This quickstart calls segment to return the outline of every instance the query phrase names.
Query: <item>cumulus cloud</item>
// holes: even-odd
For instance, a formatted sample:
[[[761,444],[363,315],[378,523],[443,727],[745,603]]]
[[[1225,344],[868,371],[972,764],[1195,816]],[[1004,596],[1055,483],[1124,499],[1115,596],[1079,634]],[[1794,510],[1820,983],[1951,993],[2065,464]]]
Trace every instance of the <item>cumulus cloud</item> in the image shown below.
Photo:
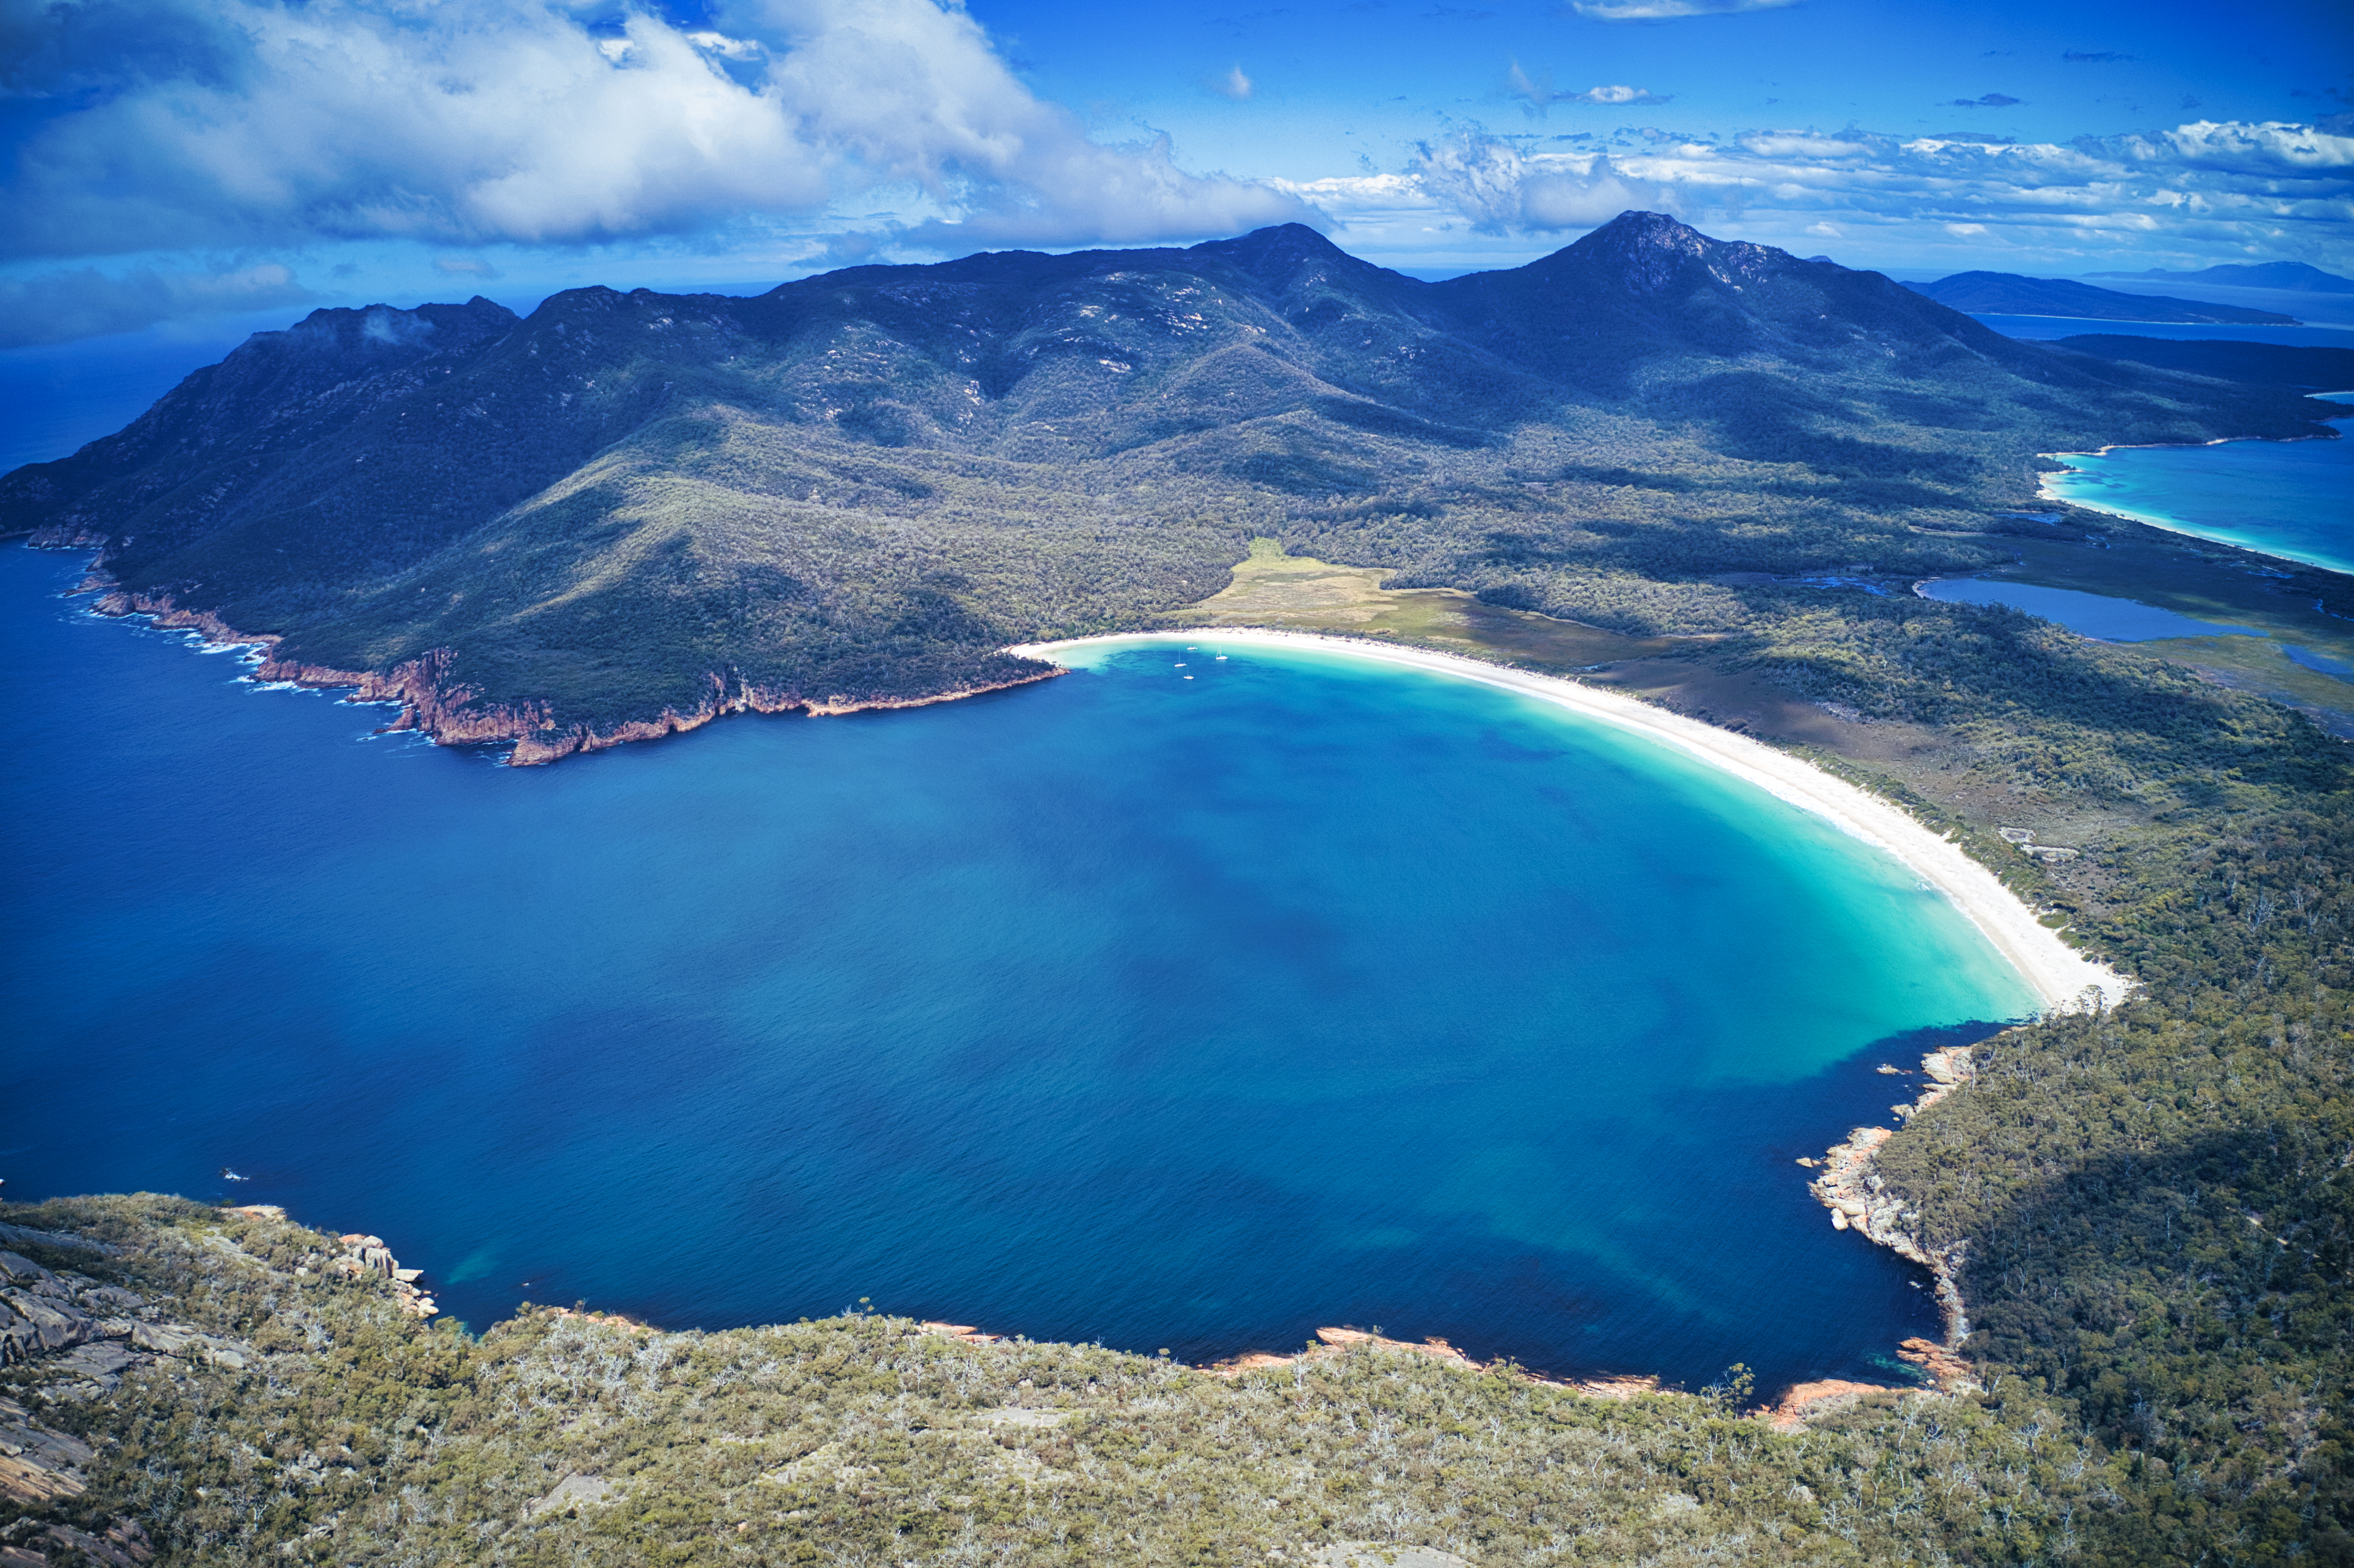
[[[283,265],[269,264],[224,272],[176,271],[143,269],[111,275],[95,269],[74,269],[0,281],[0,349],[137,331],[181,315],[267,309],[313,302],[314,297]]]
[[[1660,104],[1670,101],[1670,95],[1656,94],[1647,90],[1624,85],[1596,86],[1575,96],[1577,101],[1594,104],[1614,106],[1629,106]]]
[[[1210,84],[1211,90],[1221,96],[1239,101],[1250,98],[1254,88],[1253,82],[1237,63],[1225,75],[1214,79]]]
[[[1799,0],[1574,0],[1573,9],[1582,16],[1603,21],[1642,21],[1734,14],[1785,7]]]
[[[1467,217],[1476,230],[1491,233],[1540,233],[1594,227],[1629,208],[1672,209],[1674,193],[1664,186],[1630,178],[1602,153],[1523,153],[1511,143],[1483,132],[1467,132],[1449,141],[1422,144],[1412,173],[1423,195]]]
[[[1804,247],[1811,237],[1859,243],[1867,233],[1893,247],[1993,239],[2040,257],[2106,256],[2121,246],[2229,247],[2244,252],[2309,258],[2327,266],[2354,228],[2354,126],[2199,122],[2164,130],[2063,143],[2022,143],[1966,132],[1905,138],[1862,131],[1766,131],[1713,143],[1640,132],[1573,153],[1537,152],[1479,130],[1425,147],[1402,173],[1288,185],[1286,190],[1351,225],[1458,219],[1485,234],[1543,235],[1592,227],[1629,207],[1672,212],[1696,224]]]
[[[1556,92],[1553,88],[1550,73],[1532,79],[1517,61],[1513,61],[1507,75],[1505,96],[1521,99],[1536,117],[1543,118],[1549,106],[1556,101],[1606,106],[1637,106],[1670,102],[1670,96],[1657,94],[1643,89],[1622,85],[1596,86],[1581,92]]]
[[[1267,186],[1181,172],[1165,141],[1116,149],[1091,142],[1076,118],[1023,88],[969,14],[928,0],[741,0],[714,8],[707,27],[684,32],[647,13],[627,13],[620,34],[600,37],[561,5],[533,0],[483,0],[464,8],[427,8],[400,0],[87,0],[38,12],[7,86],[36,116],[0,196],[16,217],[4,244],[16,256],[398,236],[444,244],[578,242],[696,230],[747,214],[816,212],[840,193],[885,185],[918,186],[952,217],[986,217],[1001,236],[1051,240],[1188,237],[1303,215],[1299,204]]]
[[[2198,122],[2165,131],[2056,143],[2005,143],[1975,137],[1901,138],[1850,129],[1833,135],[1785,132],[1752,133],[1722,144],[1665,142],[1617,157],[1623,176],[1676,191],[1684,211],[1712,216],[1776,213],[1794,223],[1842,220],[1995,233],[2051,250],[2110,247],[2163,237],[2183,241],[2220,241],[2287,254],[2342,248],[2354,214],[2354,139],[2307,124]]]

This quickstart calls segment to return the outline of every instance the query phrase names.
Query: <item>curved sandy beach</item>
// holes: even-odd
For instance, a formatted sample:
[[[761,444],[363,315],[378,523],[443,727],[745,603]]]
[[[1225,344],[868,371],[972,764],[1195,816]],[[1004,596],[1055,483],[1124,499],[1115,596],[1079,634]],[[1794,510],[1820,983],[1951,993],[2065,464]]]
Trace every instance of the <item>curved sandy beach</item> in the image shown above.
[[[1199,642],[1302,646],[1441,673],[1532,696],[1664,743],[1809,812],[1893,855],[1952,902],[2034,989],[2048,1011],[2073,1010],[2090,989],[2113,1004],[2132,990],[2132,981],[2073,951],[1987,869],[1901,809],[1794,757],[1749,738],[1649,705],[1615,692],[1437,652],[1301,632],[1212,628],[1119,634],[1016,646],[1008,652],[1051,661],[1059,650],[1087,644],[1192,639]]]

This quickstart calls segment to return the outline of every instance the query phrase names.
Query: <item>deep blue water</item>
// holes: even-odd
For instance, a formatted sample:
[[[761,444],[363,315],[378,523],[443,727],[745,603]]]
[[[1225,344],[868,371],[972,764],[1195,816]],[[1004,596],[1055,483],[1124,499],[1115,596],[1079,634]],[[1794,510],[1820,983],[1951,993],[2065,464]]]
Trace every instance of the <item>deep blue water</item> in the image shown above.
[[[280,1203],[313,1224],[375,1231],[477,1327],[529,1297],[705,1327],[824,1314],[852,1304],[1205,1360],[1355,1322],[1564,1371],[1631,1368],[1698,1383],[1741,1359],[1766,1380],[1882,1372],[1895,1340],[1935,1327],[1915,1270],[1828,1224],[1795,1164],[1915,1090],[1874,1070],[2030,1001],[1951,907],[1872,851],[1649,744],[1483,686],[1318,654],[1112,648],[1089,671],[980,700],[852,719],[744,719],[538,770],[370,731],[386,711],[256,687],[180,636],[90,618],[58,596],[78,561],[0,550],[0,624],[15,693],[0,842],[11,879],[0,928],[9,1089],[0,1154],[11,1197],[134,1187]]]
[[[2166,609],[2112,596],[1995,579],[1953,578],[1925,581],[1917,586],[1922,596],[1946,602],[2008,605],[2085,635],[2115,642],[2236,634],[2262,637],[2267,634],[2246,627],[2199,620]]]
[[[2328,420],[2338,439],[2290,441],[2240,440],[2210,445],[2115,449],[2100,454],[2059,454],[2068,470],[2045,476],[2045,494],[2168,529],[2342,572],[2354,572],[2354,418]],[[2354,402],[2354,394],[2343,394],[2334,400]]]
[[[205,322],[191,329],[159,329],[54,344],[41,344],[0,350],[0,474],[29,462],[52,461],[126,426],[191,372],[219,361],[251,332],[286,327],[302,313],[280,312]]]
[[[2117,321],[2109,319],[1976,314],[1973,319],[2005,335],[2028,341],[2048,341],[2082,334],[2136,336],[2182,341],[2237,341],[2342,349],[2354,345],[2354,331],[2344,324],[2312,321],[2304,311],[2297,311],[2301,324],[2178,323]]]

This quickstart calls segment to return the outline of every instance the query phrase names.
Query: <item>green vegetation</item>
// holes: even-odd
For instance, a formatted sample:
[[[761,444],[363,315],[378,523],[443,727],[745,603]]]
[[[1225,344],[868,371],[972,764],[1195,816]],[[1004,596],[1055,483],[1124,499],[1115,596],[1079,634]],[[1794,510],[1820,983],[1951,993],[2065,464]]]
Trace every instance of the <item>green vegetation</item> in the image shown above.
[[[131,1516],[178,1561],[207,1563],[1307,1563],[1320,1546],[1346,1542],[1433,1544],[1482,1563],[1949,1563],[2032,1560],[2078,1545],[2108,1510],[2123,1468],[2088,1460],[2053,1409],[2003,1398],[1954,1403],[1886,1394],[1791,1435],[1738,1414],[1738,1376],[1721,1390],[1611,1400],[1374,1347],[1225,1379],[1158,1359],[1085,1346],[968,1342],[881,1315],[718,1333],[659,1334],[619,1320],[535,1309],[477,1340],[403,1319],[381,1280],[319,1275],[333,1241],[286,1224],[164,1200],[107,1198],[8,1210],[9,1221],[102,1233],[127,1250],[102,1266],[78,1253],[45,1256],[177,1301],[200,1327],[260,1351],[241,1372],[163,1362],[130,1372],[110,1396],[49,1407],[100,1449],[90,1491],[41,1518],[69,1517],[91,1534]],[[34,1540],[33,1519],[0,1504],[0,1540]]]
[[[1939,572],[1993,565],[1985,513],[2032,498],[2036,453],[2101,443],[2315,433],[2327,408],[2293,394],[2017,344],[1882,278],[1705,238],[1668,219],[1631,214],[1534,266],[1428,285],[1365,265],[1297,227],[1175,251],[982,255],[932,268],[856,268],[746,299],[572,291],[519,322],[493,303],[319,313],[292,333],[260,334],[114,438],[0,479],[0,532],[95,542],[129,602],[169,602],[282,641],[290,663],[378,673],[447,649],[445,681],[483,708],[537,706],[554,727],[610,727],[763,694],[764,703],[920,697],[1009,678],[1006,644],[1144,625],[1220,588],[1254,534],[1331,560],[1393,568],[1397,587],[1447,588],[1642,637],[1726,630],[1742,608],[1707,578],[1726,573]]]
[[[2059,338],[2054,345],[2106,359],[2122,359],[2229,380],[2260,383],[2319,392],[2342,391],[2354,387],[2354,349],[2284,345],[2221,340],[2168,340],[2129,335],[2085,334]]]
[[[1634,217],[1519,273],[1414,285],[1288,229],[1182,252],[981,257],[935,269],[857,269],[749,302],[575,292],[517,324],[479,302],[376,334],[355,313],[232,357],[109,446],[0,481],[5,518],[58,542],[98,536],[124,587],[214,610],[315,663],[378,669],[440,646],[484,702],[546,701],[565,723],[615,723],[750,684],[811,694],[921,694],[986,675],[1009,641],[1181,622],[1284,624],[1413,641],[1608,682],[1789,746],[1906,804],[2144,986],[2110,1013],[2059,1017],[1999,1036],[1978,1077],[1895,1133],[1877,1163],[1934,1245],[1961,1242],[1982,1395],[1877,1394],[1787,1434],[1741,1414],[1728,1388],[1614,1401],[1379,1347],[1225,1378],[1096,1347],[970,1343],[880,1315],[703,1335],[539,1310],[472,1339],[402,1318],[381,1283],[320,1273],[323,1237],[172,1200],[88,1199],[6,1211],[7,1222],[109,1236],[116,1258],[10,1242],[45,1265],[116,1280],[257,1352],[241,1367],[156,1358],[84,1394],[41,1358],[0,1371],[10,1396],[93,1445],[86,1493],[0,1506],[0,1546],[129,1519],[188,1563],[1300,1563],[1342,1541],[1430,1544],[1478,1563],[2258,1564],[2354,1563],[2347,1411],[2354,1408],[2354,790],[2346,749],[2302,715],[2139,649],[2091,643],[2009,609],[1931,603],[1902,591],[1910,576],[2008,566],[2028,579],[2118,591],[2330,649],[2347,583],[2115,524],[2000,517],[2033,496],[2036,452],[2105,441],[2310,433],[2318,407],[2282,392],[2008,342],[1893,284]],[[2084,851],[2056,866],[2020,855],[1998,828]]]

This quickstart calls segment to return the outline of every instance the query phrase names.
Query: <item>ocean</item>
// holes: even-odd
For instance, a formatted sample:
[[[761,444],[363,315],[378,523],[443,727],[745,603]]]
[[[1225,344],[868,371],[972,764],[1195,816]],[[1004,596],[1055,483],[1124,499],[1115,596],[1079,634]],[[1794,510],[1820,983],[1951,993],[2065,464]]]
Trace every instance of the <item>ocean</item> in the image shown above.
[[[251,683],[239,659],[65,599],[79,557],[0,549],[0,622],[16,698],[2,834],[12,882],[0,929],[10,1087],[0,1159],[10,1198],[136,1188],[281,1205],[308,1224],[376,1233],[477,1330],[529,1298],[704,1328],[873,1308],[1206,1361],[1351,1323],[1563,1372],[1642,1372],[1696,1385],[1744,1361],[1769,1385],[1810,1376],[1893,1376],[1895,1342],[1938,1327],[1920,1271],[1829,1224],[1797,1163],[1915,1094],[1920,1054],[2031,1010],[2027,991],[1951,906],[1881,853],[1676,753],[1511,692],[1310,651],[1140,642],[1093,647],[1072,675],[971,701],[842,719],[747,718],[534,770],[375,730],[389,712]]]
[[[2058,454],[2067,470],[2045,476],[2044,491],[2050,497],[2132,518],[2157,526],[2341,572],[2354,572],[2354,418],[2328,420],[2339,439],[2284,441],[2241,440],[2198,447],[2116,448],[2099,454]],[[2354,402],[2354,393],[2335,399]]]

